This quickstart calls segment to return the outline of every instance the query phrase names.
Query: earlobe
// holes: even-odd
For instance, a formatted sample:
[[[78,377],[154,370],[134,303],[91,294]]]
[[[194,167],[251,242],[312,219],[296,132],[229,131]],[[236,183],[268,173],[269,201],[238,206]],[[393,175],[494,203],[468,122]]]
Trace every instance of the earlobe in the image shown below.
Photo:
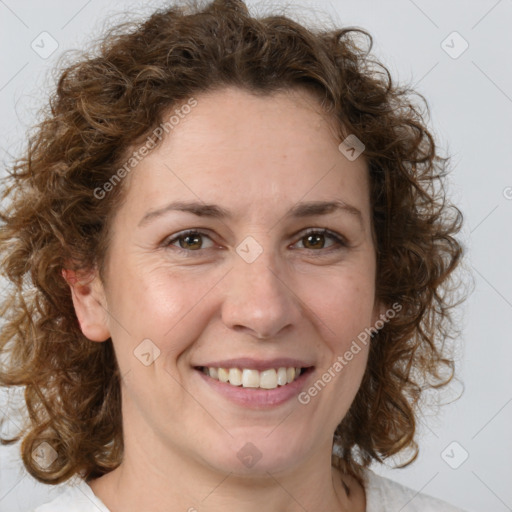
[[[90,341],[103,342],[110,338],[110,332],[108,326],[108,312],[103,285],[99,277],[95,272],[80,276],[74,270],[62,269],[62,275],[70,287],[74,308],[82,332]]]

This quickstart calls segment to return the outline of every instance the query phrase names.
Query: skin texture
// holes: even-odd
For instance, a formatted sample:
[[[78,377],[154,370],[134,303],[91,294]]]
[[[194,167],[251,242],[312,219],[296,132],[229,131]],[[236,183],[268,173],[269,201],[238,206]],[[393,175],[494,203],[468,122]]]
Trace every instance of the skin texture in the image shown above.
[[[365,492],[355,481],[331,467],[332,435],[353,401],[365,370],[368,348],[363,348],[324,389],[305,406],[295,398],[271,409],[257,410],[235,405],[211,389],[193,367],[211,361],[239,357],[259,358],[296,357],[312,362],[316,368],[309,381],[313,384],[349,347],[358,334],[375,323],[385,309],[375,301],[376,254],[372,236],[368,173],[363,156],[351,162],[339,151],[334,131],[315,98],[303,91],[288,91],[260,98],[246,91],[229,88],[196,96],[198,104],[128,176],[126,200],[114,215],[104,283],[96,274],[90,280],[70,282],[75,308],[83,332],[91,341],[102,342],[111,336],[121,372],[125,457],[119,468],[89,484],[112,512],[188,510],[260,510],[262,502],[269,511],[326,510],[365,511]],[[177,200],[215,203],[233,212],[233,218],[220,220],[173,210],[140,226],[141,219],[149,212]],[[360,210],[362,219],[344,211],[293,219],[285,215],[297,202],[341,200]],[[147,367],[133,354],[143,339],[151,339],[161,354]],[[252,236],[264,251],[250,264],[235,251],[247,236]],[[250,469],[241,463],[236,453],[249,441],[261,452],[261,459]],[[306,228],[326,228],[344,237],[350,246],[344,247],[328,236],[307,240]],[[167,242],[186,228],[207,233],[198,239]],[[351,488],[348,496],[340,480]]]

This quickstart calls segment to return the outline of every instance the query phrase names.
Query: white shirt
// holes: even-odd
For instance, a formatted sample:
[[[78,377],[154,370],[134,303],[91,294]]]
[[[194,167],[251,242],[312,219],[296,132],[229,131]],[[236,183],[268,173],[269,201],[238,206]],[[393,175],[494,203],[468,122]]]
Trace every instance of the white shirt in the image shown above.
[[[368,469],[365,472],[366,512],[464,512],[464,511],[436,498],[415,491],[398,483],[379,475]],[[37,507],[29,512],[110,512],[100,499],[94,494],[90,486],[82,479],[72,479],[64,487],[64,492],[50,502]]]

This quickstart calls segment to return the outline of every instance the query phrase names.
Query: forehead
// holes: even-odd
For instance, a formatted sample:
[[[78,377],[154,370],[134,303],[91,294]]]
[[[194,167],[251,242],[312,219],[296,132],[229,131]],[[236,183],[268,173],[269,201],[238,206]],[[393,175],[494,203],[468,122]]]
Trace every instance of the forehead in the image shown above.
[[[301,160],[306,154],[312,157],[321,155],[328,146],[332,149],[337,147],[337,137],[334,132],[334,123],[327,118],[316,98],[303,90],[289,90],[263,96],[235,88],[226,88],[198,96],[196,107],[180,121],[166,140],[166,146],[169,151],[178,150],[183,157],[188,151],[188,158],[202,157],[199,151],[203,149],[213,154],[229,152],[231,159],[243,158],[246,162],[249,157],[254,162],[270,162],[274,159]]]
[[[247,205],[259,206],[259,212],[273,208],[277,211],[284,206],[283,199],[290,205],[300,200],[308,201],[341,199],[349,203],[357,202],[360,209],[365,209],[368,196],[368,172],[363,156],[353,161],[348,160],[338,149],[340,141],[333,123],[323,112],[316,98],[307,92],[294,90],[262,96],[232,87],[195,96],[196,106],[175,117],[175,124],[162,143],[140,162],[130,177],[129,195],[137,202],[156,206],[166,201],[186,198],[225,205],[231,210],[247,213]],[[174,107],[163,116],[164,120],[175,114],[178,108]]]

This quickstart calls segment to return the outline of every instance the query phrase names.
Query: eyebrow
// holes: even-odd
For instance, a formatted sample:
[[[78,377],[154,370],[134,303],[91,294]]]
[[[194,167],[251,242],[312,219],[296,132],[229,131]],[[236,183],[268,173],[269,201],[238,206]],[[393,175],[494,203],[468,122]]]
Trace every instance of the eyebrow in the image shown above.
[[[187,212],[200,217],[206,217],[220,219],[229,219],[233,218],[233,214],[228,210],[216,204],[209,204],[192,201],[188,202],[184,201],[177,201],[169,204],[161,208],[147,212],[140,221],[138,225],[140,227],[147,224],[153,220],[166,214],[171,211],[178,211]],[[363,225],[363,217],[361,211],[355,207],[340,200],[334,200],[332,201],[315,201],[298,203],[284,216],[288,218],[302,218],[329,214],[336,211],[340,211],[345,212],[357,218],[361,225]]]

